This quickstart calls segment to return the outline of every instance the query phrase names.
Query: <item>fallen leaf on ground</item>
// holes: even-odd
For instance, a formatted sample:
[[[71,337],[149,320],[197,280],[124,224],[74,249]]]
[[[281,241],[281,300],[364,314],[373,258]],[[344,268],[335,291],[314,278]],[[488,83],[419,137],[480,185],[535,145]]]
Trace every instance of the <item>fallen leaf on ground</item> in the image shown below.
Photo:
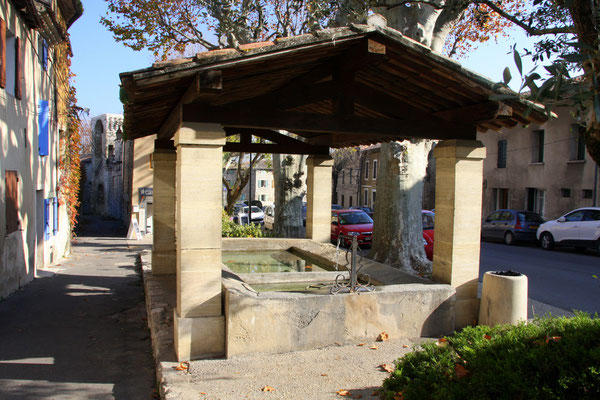
[[[189,368],[189,362],[182,362],[177,366],[172,368],[178,371],[187,371]]]
[[[369,347],[371,348],[370,349],[374,350],[378,350],[378,346],[374,345],[373,345]]]
[[[397,392],[394,397],[394,400],[402,400],[404,399],[403,394],[403,392]]]
[[[405,348],[409,348],[409,345],[405,344],[401,347]]]
[[[484,334],[484,338],[488,340],[491,340],[491,336],[486,334],[485,336]]]
[[[440,338],[436,343],[437,346],[442,347],[446,346],[448,344],[448,340],[445,338]]]
[[[322,373],[321,376],[328,376],[328,374],[324,373]]]
[[[367,344],[365,343],[361,343],[357,344],[357,346],[364,346]]]
[[[546,337],[546,343],[549,343],[551,341],[557,342],[561,340],[563,338],[560,336],[553,336],[551,337]]]
[[[200,392],[201,395],[205,395],[208,393],[204,392]]]
[[[274,392],[276,389],[270,386],[266,386],[261,389],[264,392]]]
[[[389,364],[382,364],[378,366],[381,370],[391,373],[394,371],[395,367],[393,365]]]
[[[376,390],[372,392],[371,396],[379,396],[380,393],[379,390]]]
[[[469,371],[463,366],[459,364],[455,364],[454,371],[457,378],[458,379],[460,379],[468,375]]]
[[[385,341],[389,340],[389,335],[385,332],[381,332],[377,338],[377,341]]]
[[[350,392],[348,390],[344,390],[342,389],[340,390],[339,390],[335,393],[338,394],[340,396],[350,396]]]

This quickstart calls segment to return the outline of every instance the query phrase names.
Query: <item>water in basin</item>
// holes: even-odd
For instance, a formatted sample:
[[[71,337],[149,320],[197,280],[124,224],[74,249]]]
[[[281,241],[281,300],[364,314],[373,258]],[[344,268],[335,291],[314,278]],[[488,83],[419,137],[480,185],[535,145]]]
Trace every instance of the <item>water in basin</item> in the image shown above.
[[[303,258],[289,251],[274,250],[268,251],[227,251],[222,253],[222,262],[235,273],[262,273],[285,272],[320,272],[329,271],[324,266],[309,260]]]

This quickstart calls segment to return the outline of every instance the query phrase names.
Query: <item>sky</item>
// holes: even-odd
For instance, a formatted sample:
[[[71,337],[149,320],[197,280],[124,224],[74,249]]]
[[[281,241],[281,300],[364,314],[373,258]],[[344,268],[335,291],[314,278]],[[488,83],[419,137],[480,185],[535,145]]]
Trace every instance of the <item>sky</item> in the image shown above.
[[[149,51],[135,51],[114,40],[111,33],[99,23],[100,17],[106,14],[106,3],[102,0],[83,0],[84,13],[69,29],[74,57],[72,61],[72,71],[75,75],[75,86],[77,90],[78,105],[83,108],[89,108],[89,118],[106,113],[121,114],[123,109],[119,99],[119,73],[146,68],[152,65],[155,59]],[[504,38],[498,43],[491,41],[481,45],[467,57],[459,60],[464,66],[489,78],[493,81],[500,81],[505,67],[510,67],[514,77],[511,87],[517,91],[519,81],[510,46],[519,42],[519,49],[531,42],[520,30],[514,29],[509,38]],[[528,72],[534,66],[524,58],[523,69]]]

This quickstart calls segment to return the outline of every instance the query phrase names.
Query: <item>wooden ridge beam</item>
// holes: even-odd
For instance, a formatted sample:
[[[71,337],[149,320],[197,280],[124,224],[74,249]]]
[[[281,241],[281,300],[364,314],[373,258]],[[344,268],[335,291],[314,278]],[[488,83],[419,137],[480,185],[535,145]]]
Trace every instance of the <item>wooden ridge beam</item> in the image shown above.
[[[227,142],[222,151],[233,152],[258,153],[283,154],[296,154],[319,155],[329,155],[329,147],[325,145],[316,145],[304,144],[303,146],[282,144],[272,144],[256,143],[246,144],[234,142]]]
[[[433,115],[449,121],[459,122],[466,121],[473,123],[491,122],[500,119],[509,118],[513,117],[513,108],[502,102],[492,101],[487,101],[485,102],[479,103],[434,113]]]

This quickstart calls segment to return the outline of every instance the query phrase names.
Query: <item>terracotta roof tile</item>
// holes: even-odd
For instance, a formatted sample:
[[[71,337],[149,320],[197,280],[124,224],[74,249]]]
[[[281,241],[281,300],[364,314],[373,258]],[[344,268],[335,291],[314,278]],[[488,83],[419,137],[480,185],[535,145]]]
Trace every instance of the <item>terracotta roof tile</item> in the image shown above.
[[[153,68],[161,68],[169,66],[182,64],[184,63],[191,62],[193,58],[178,58],[180,59],[175,59],[163,61],[156,62],[153,64]]]
[[[224,56],[229,55],[238,54],[238,50],[231,48],[228,48],[224,49],[220,49],[197,53],[195,57],[195,60],[202,60],[214,57]]]
[[[271,41],[266,41],[264,42],[257,42],[239,45],[239,50],[243,51],[270,46],[273,46],[275,43]]]

